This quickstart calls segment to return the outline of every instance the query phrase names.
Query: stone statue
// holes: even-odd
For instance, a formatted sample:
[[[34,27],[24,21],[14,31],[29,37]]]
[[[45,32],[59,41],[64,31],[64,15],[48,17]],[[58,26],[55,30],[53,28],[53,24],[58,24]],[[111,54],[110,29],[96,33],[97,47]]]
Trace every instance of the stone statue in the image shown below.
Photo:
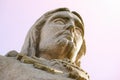
[[[66,8],[60,8],[55,10],[54,10],[46,13],[36,21],[34,25],[32,26],[27,35],[23,46],[21,52],[22,53],[26,54],[28,56],[45,57],[43,58],[50,59],[62,59],[67,58],[71,60],[72,62],[77,64],[78,65],[79,65],[81,56],[85,54],[86,49],[84,37],[84,24],[82,19],[80,15],[76,12],[72,12],[70,11]]]
[[[80,60],[83,54],[84,55],[86,51],[86,48],[84,36],[84,25],[83,21],[81,17],[77,12],[73,11],[71,11],[67,8],[60,8],[53,10],[46,13],[39,18],[31,28],[28,33],[26,37],[25,41],[21,50],[20,54],[19,55],[16,51],[10,52],[5,56],[11,57],[9,56],[17,56],[17,60],[19,60],[22,62],[26,63],[33,64],[35,68],[38,68],[44,70],[48,72],[55,73],[64,73],[68,74],[69,77],[78,80],[89,80],[89,77],[87,73],[80,68]]]

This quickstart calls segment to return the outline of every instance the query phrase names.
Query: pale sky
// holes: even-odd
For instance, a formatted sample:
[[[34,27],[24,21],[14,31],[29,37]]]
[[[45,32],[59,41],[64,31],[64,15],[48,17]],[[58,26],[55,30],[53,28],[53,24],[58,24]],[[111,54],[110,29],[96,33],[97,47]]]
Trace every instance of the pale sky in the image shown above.
[[[87,71],[90,76],[90,80],[120,80],[120,31],[120,4],[119,0],[40,0],[0,0],[0,55],[5,55],[8,51],[13,50],[20,51],[24,41],[27,32],[37,19],[44,13],[50,10],[55,9],[61,7],[67,7],[71,10],[76,11],[81,15],[84,21],[85,27],[85,36],[87,47],[87,51],[85,57],[82,58],[82,65],[83,69]]]

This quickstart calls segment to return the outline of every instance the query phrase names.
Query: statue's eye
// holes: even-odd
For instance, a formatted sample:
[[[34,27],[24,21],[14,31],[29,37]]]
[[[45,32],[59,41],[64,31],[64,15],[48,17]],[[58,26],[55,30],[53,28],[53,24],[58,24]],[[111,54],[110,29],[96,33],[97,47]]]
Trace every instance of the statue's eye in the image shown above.
[[[77,33],[82,35],[83,37],[84,33],[82,29],[83,28],[78,27],[75,27],[75,32],[77,32]]]
[[[54,22],[57,24],[64,25],[65,24],[65,20],[61,18],[56,18],[58,19],[54,19]]]

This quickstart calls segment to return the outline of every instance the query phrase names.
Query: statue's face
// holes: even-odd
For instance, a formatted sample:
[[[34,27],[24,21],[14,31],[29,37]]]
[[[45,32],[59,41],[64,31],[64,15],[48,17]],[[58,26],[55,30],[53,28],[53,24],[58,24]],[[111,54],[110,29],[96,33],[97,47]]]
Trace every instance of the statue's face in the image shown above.
[[[68,58],[73,61],[75,61],[75,59],[77,55],[78,51],[79,51],[83,41],[82,35],[83,33],[83,29],[81,21],[75,14],[65,11],[60,11],[62,12],[59,12],[52,14],[46,22],[42,29],[41,30],[39,49],[40,51],[40,56],[48,59],[59,59]]]

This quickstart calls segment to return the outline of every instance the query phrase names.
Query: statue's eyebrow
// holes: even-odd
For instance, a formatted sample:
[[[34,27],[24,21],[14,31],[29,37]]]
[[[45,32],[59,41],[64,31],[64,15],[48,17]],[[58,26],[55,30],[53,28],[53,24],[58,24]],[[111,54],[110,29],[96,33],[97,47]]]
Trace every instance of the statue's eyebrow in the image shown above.
[[[52,17],[51,20],[58,19],[56,18],[61,18],[65,20],[69,20],[70,18],[70,16],[62,15],[56,15]]]

